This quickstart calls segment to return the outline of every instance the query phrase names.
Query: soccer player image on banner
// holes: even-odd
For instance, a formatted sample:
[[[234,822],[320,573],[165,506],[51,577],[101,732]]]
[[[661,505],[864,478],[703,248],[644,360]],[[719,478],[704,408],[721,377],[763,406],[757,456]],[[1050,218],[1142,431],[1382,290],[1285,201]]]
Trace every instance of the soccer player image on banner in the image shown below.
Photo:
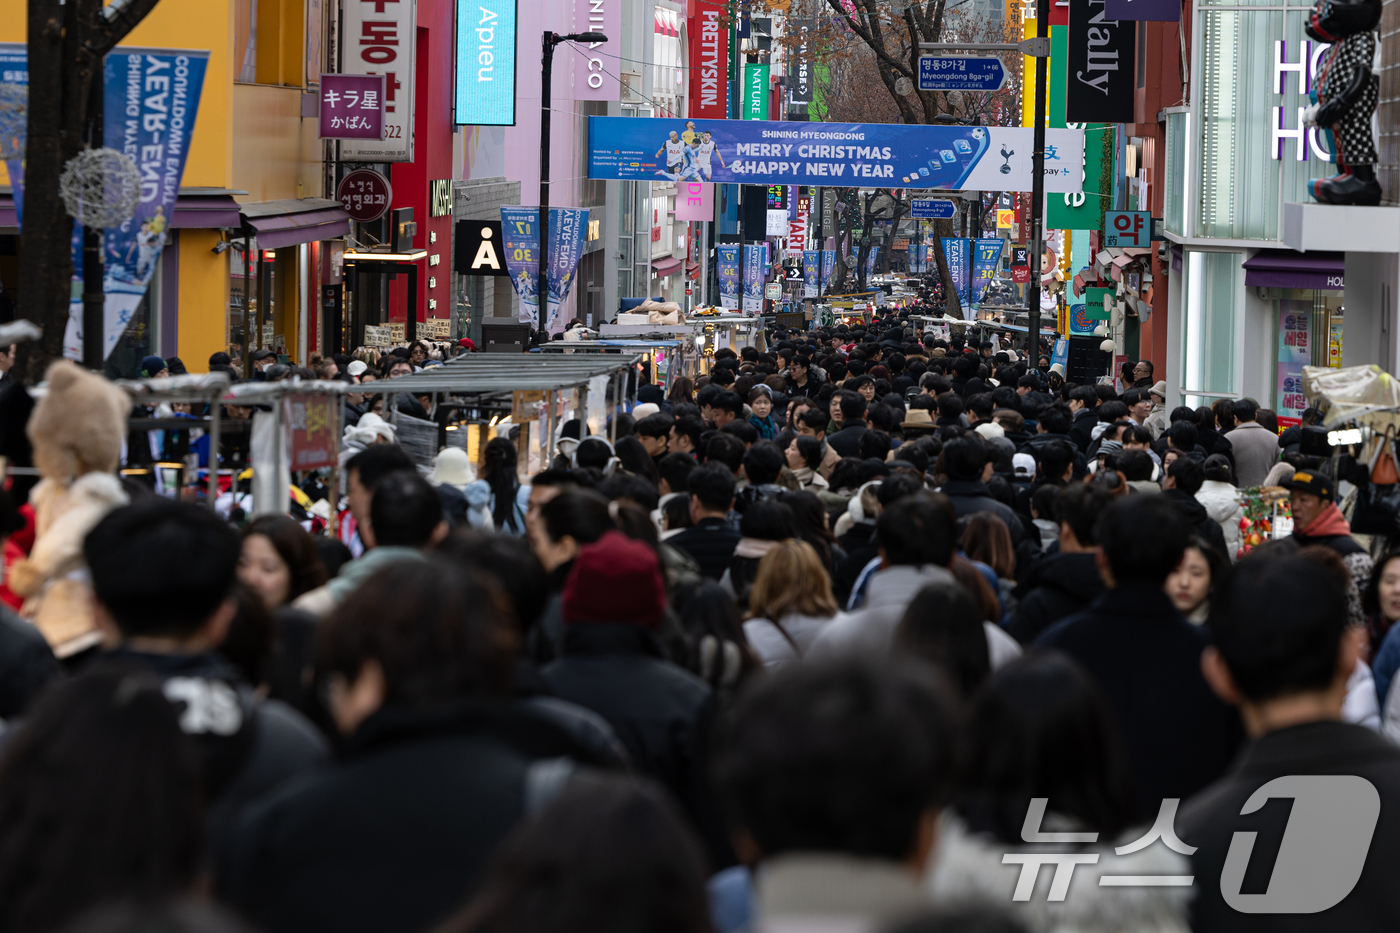
[[[676,131],[671,131],[669,137],[657,152],[655,157],[660,158],[663,151],[665,152],[667,169],[666,173],[660,172],[656,174],[679,173],[684,159],[683,152],[686,147]]]
[[[711,181],[712,177],[711,156],[718,156],[721,168],[726,167],[723,156],[719,151],[716,144],[712,138],[710,131],[706,130],[703,134],[697,150],[697,157],[699,166],[704,175],[706,182]],[[691,122],[688,126],[694,126]]]

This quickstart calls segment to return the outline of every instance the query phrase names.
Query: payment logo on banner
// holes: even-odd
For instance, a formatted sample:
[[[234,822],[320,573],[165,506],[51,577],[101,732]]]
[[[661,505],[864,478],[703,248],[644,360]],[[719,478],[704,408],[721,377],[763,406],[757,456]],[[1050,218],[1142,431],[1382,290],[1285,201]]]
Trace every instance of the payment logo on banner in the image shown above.
[[[739,304],[741,273],[740,244],[719,244],[716,248],[721,308],[738,310]]]

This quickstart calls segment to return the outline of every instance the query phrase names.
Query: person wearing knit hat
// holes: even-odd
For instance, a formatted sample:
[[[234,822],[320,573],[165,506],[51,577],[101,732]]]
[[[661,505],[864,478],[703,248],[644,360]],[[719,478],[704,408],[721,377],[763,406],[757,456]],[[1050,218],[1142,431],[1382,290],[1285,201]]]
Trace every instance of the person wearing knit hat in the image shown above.
[[[590,709],[610,722],[628,752],[634,771],[658,779],[676,795],[706,841],[713,856],[726,851],[725,836],[708,796],[703,749],[714,700],[710,688],[702,679],[670,661],[657,634],[667,609],[667,596],[657,553],[651,546],[610,530],[595,542],[580,548],[562,593],[562,614],[565,625],[562,657],[540,671],[555,697]]]
[[[162,357],[153,355],[143,358],[141,365],[141,375],[146,378],[155,378],[170,375],[167,363]]]

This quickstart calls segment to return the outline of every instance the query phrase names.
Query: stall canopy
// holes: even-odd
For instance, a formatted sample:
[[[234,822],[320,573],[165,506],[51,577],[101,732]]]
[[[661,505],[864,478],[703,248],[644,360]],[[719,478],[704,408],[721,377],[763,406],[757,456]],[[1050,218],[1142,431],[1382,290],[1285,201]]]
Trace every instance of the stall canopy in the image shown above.
[[[259,248],[274,249],[343,236],[350,232],[350,219],[338,201],[318,198],[305,198],[244,203],[241,207],[241,218],[257,237]]]
[[[1279,249],[1264,249],[1243,263],[1246,274],[1245,283],[1247,287],[1266,287],[1339,290],[1344,288],[1344,254],[1340,252],[1301,252]]]
[[[575,388],[585,385],[594,377],[612,374],[629,368],[641,357],[621,354],[602,355],[470,354],[442,366],[374,384],[376,392],[444,392],[454,395],[478,395],[507,394],[517,391],[552,391]]]
[[[1303,366],[1303,393],[1310,399],[1316,399],[1319,407],[1325,410],[1323,425],[1329,428],[1354,420],[1380,427],[1400,424],[1400,385],[1394,377],[1374,365],[1339,368]]]

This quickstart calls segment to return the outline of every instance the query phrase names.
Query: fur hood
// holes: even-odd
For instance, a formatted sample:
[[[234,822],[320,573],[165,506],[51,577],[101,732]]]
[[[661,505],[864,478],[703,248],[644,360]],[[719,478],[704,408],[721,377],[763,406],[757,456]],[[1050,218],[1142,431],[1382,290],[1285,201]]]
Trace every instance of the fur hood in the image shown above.
[[[945,811],[926,884],[933,898],[941,904],[974,902],[1009,911],[1033,933],[1188,933],[1187,909],[1191,896],[1191,887],[1100,887],[1099,878],[1105,875],[1188,875],[1193,872],[1188,858],[1168,849],[1160,840],[1131,855],[1117,856],[1111,844],[1071,845],[1046,844],[1007,846],[986,835],[970,835],[960,817]],[[1022,866],[1002,863],[1002,856],[1010,851],[1033,851],[1099,853],[1098,864],[1075,866],[1067,897],[1062,902],[1050,903],[1047,898],[1054,867],[1041,866],[1030,901],[1011,901]],[[1146,834],[1145,827],[1127,833],[1113,845],[1127,845]],[[1054,819],[1053,814],[1046,817],[1047,828]]]

